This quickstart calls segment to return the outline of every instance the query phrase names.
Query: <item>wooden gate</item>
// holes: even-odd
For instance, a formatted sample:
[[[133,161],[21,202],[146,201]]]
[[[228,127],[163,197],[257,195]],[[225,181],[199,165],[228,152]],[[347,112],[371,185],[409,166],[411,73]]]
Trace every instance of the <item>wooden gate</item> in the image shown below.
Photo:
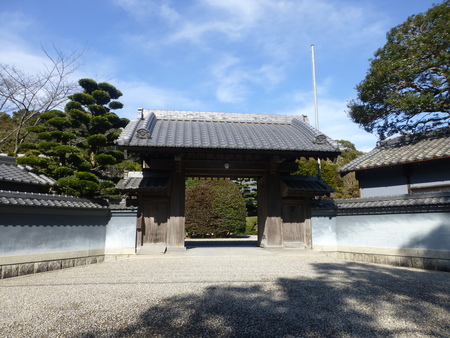
[[[304,205],[297,202],[296,204],[290,203],[283,204],[282,219],[283,217],[283,245],[286,247],[305,247],[305,214]]]
[[[168,212],[168,201],[146,199],[141,205],[141,212],[140,229],[138,226],[137,239],[137,253],[144,254],[151,253],[155,251],[159,252],[160,251],[164,252],[166,250],[167,234]]]
[[[143,214],[144,218],[144,223],[142,231],[143,240],[142,243],[145,244],[153,244],[164,243],[166,242],[167,222],[167,207],[168,207],[166,203],[152,203],[150,200],[145,203]]]

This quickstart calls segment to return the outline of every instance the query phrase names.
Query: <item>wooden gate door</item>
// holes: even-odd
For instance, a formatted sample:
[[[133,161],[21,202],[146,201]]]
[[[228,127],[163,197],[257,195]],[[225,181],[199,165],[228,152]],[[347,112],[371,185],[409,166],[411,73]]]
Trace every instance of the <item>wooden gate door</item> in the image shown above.
[[[305,247],[305,218],[304,205],[299,203],[300,204],[283,204],[283,245],[286,247]]]
[[[168,217],[167,213],[168,209],[167,203],[156,203],[152,201],[146,201],[143,212],[144,222],[142,232],[142,244],[166,244],[167,222]]]

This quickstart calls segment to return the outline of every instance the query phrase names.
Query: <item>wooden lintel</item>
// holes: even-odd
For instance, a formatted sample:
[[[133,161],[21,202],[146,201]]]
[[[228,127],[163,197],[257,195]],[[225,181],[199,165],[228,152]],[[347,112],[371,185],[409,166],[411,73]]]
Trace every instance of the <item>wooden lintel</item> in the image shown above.
[[[230,170],[237,171],[235,170],[246,171],[261,171],[268,167],[268,163],[264,161],[254,161],[249,162],[245,161],[219,161],[197,160],[190,160],[182,162],[182,167],[186,170],[192,171],[199,170],[201,171],[206,169],[209,170],[225,171]]]

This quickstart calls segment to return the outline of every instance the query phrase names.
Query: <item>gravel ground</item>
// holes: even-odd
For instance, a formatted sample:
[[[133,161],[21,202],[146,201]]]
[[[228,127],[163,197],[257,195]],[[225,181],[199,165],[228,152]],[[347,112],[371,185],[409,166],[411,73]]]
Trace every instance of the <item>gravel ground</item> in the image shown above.
[[[214,255],[195,255],[189,250],[189,255],[176,254],[153,257],[139,256],[129,259],[0,280],[0,337],[259,337],[450,337],[450,273],[409,269],[342,261],[310,252],[297,250],[278,252],[256,251],[243,255],[217,251]]]

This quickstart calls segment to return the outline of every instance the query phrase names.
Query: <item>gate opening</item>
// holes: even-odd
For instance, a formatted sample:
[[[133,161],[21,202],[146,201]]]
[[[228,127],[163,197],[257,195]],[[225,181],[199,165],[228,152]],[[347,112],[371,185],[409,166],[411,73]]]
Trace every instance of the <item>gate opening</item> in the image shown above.
[[[198,248],[232,248],[259,247],[257,234],[258,228],[257,203],[257,179],[248,178],[202,177],[187,177],[185,185],[185,246],[187,250]]]

